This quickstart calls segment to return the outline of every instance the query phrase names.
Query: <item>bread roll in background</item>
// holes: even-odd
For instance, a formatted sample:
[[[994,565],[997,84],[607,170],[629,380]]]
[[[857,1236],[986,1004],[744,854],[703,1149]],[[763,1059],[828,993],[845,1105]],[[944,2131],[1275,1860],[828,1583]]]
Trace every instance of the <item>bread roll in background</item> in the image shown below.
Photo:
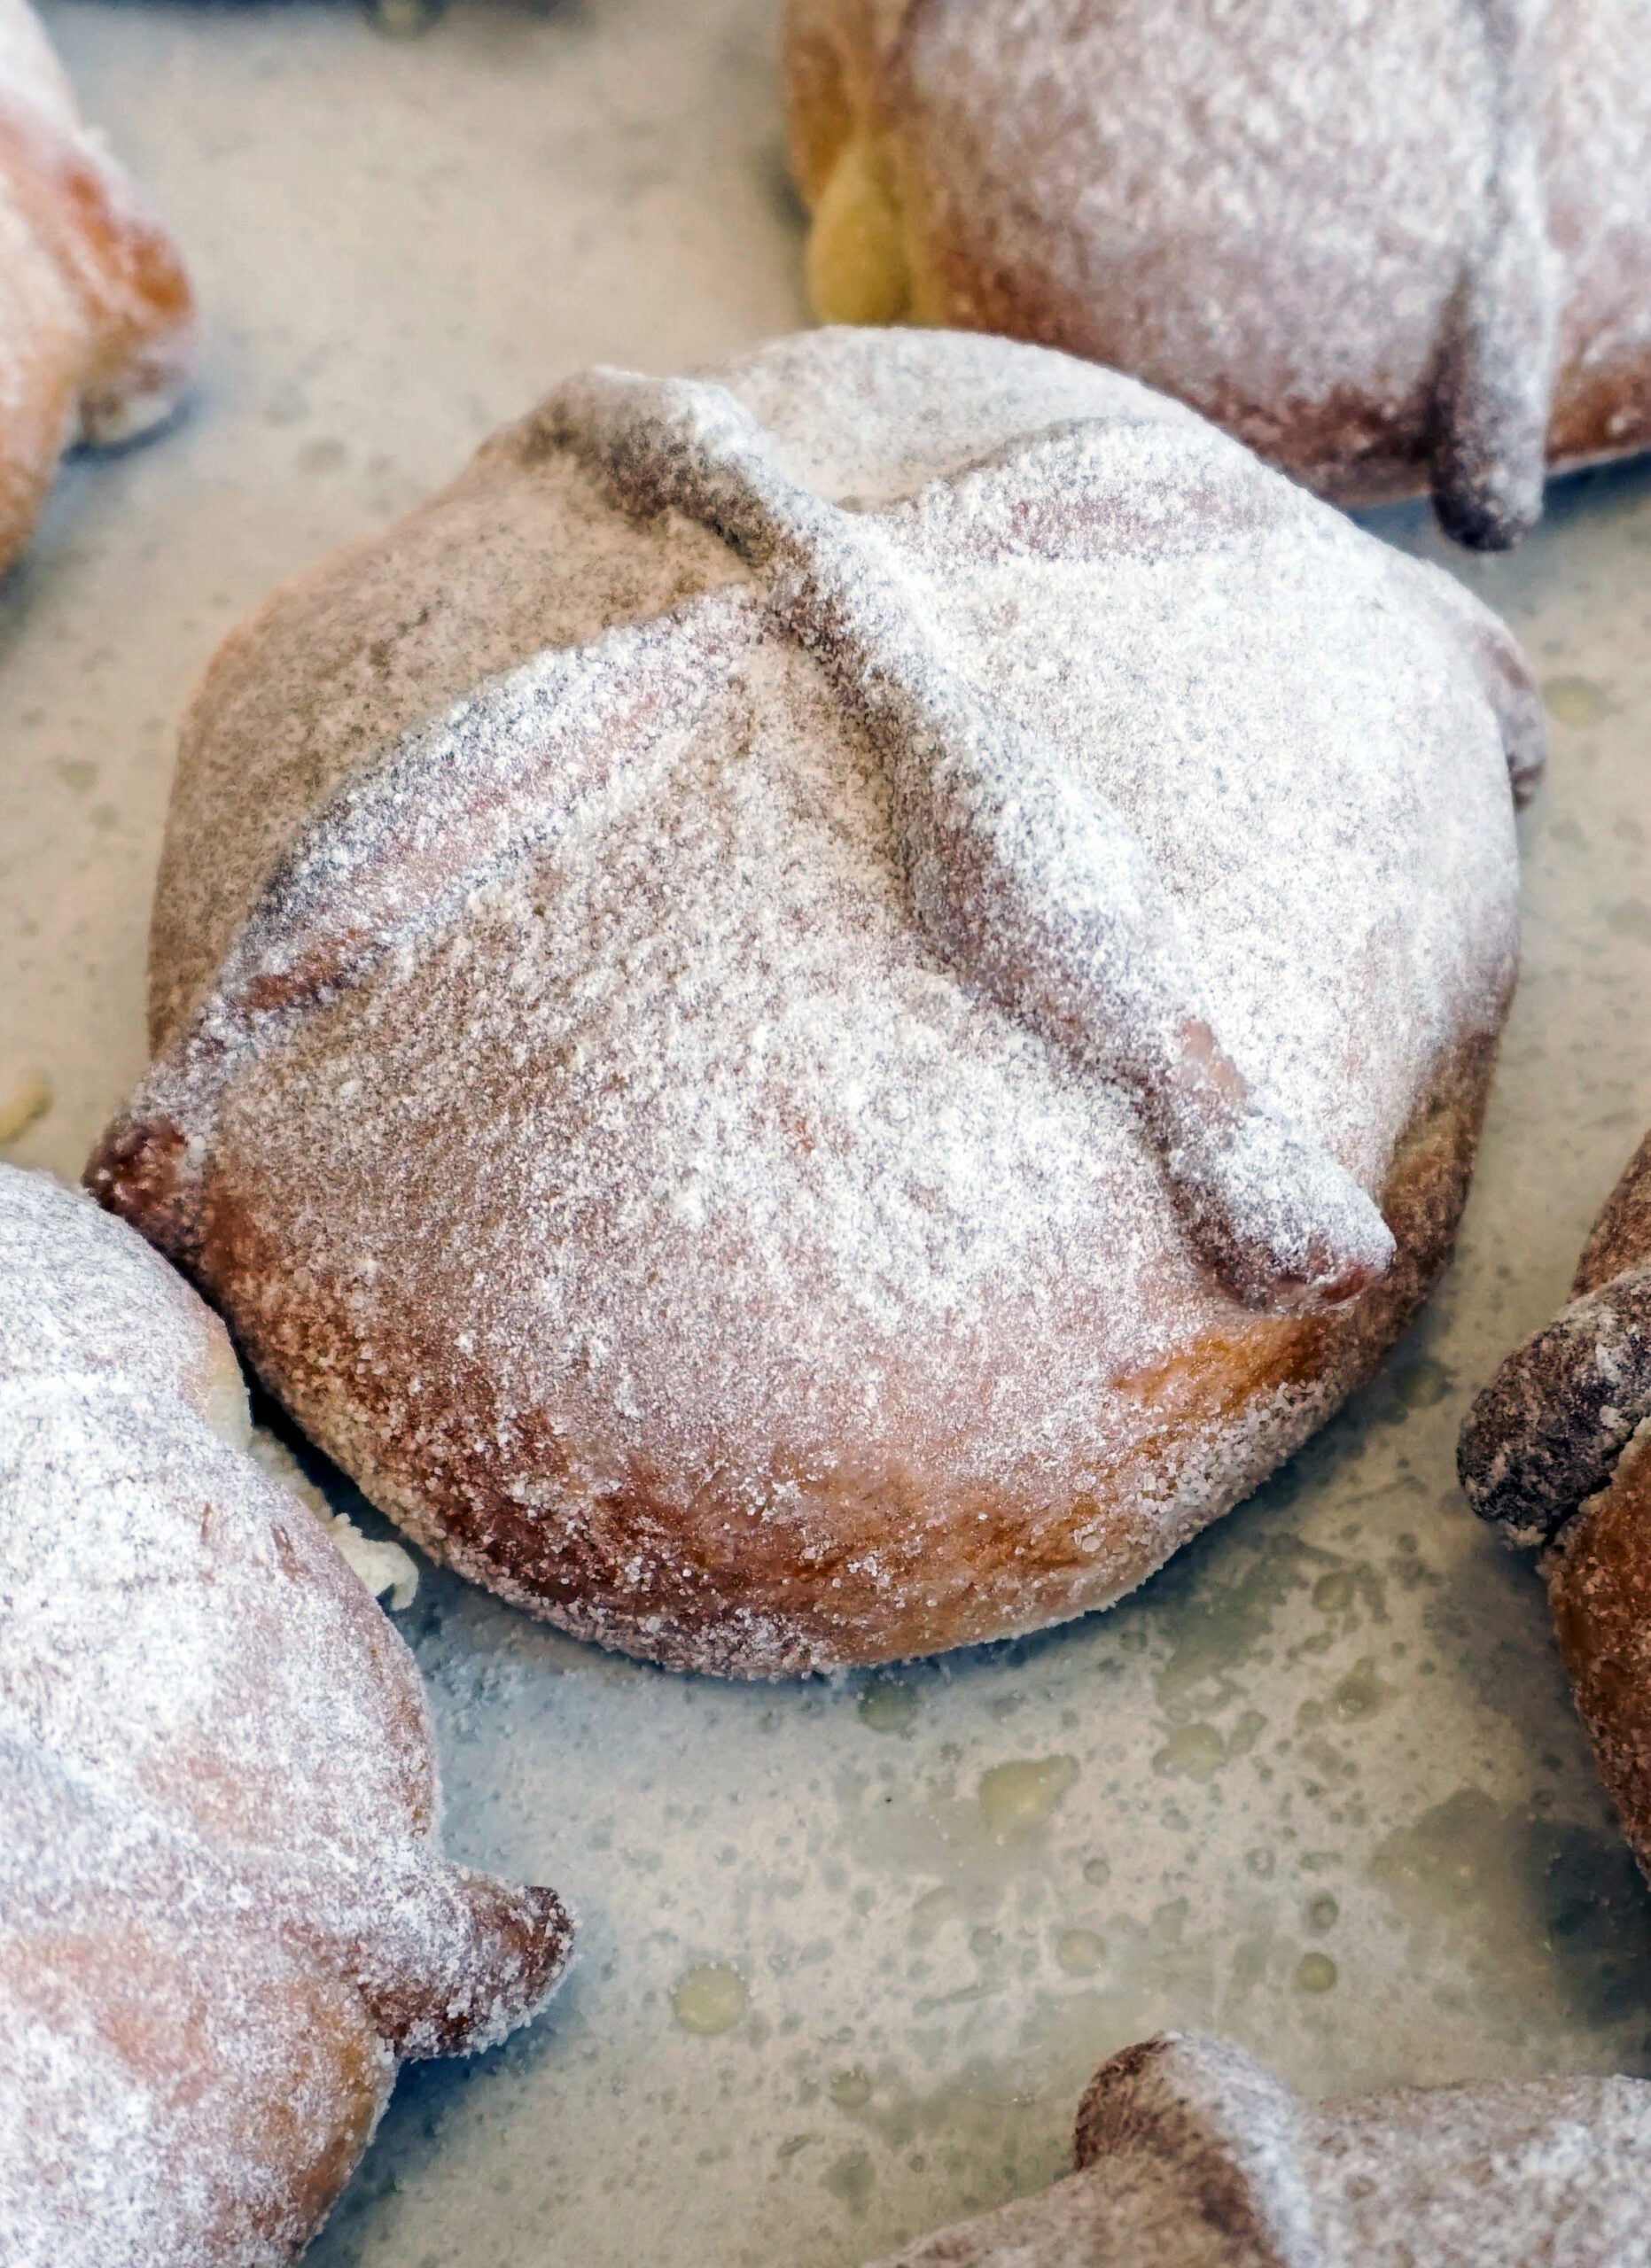
[[[105,447],[134,439],[171,415],[186,389],[194,350],[194,314],[189,283],[171,239],[129,177],[79,117],[72,89],[27,0],[0,0],[0,573],[12,563],[27,539],[62,452],[78,442]]]
[[[790,0],[785,66],[793,171],[812,214],[810,295],[823,319],[954,325],[1042,342],[1117,367],[1184,400],[1333,501],[1360,506],[1431,490],[1450,532],[1480,547],[1511,542],[1539,511],[1543,470],[1639,451],[1651,442],[1651,19],[1640,0],[1396,0],[1360,8],[1304,0]]]
[[[1651,2137],[1651,2085],[1632,2078],[1560,2078],[1412,2089],[1315,2104],[1301,2101],[1247,2054],[1219,2041],[1172,2032],[1123,2049],[1097,2071],[1078,2114],[1077,2171],[1043,2193],[913,2243],[884,2268],[1646,2268],[1651,2250],[1643,2210],[1643,2163]]]
[[[1552,1322],[1510,1355],[1469,1411],[1459,1445],[1459,1470],[1470,1502],[1515,1548],[1537,1548],[1561,1652],[1600,1769],[1643,1871],[1651,1878],[1651,1137],[1646,1138],[1599,1216],[1578,1265],[1571,1298]]]

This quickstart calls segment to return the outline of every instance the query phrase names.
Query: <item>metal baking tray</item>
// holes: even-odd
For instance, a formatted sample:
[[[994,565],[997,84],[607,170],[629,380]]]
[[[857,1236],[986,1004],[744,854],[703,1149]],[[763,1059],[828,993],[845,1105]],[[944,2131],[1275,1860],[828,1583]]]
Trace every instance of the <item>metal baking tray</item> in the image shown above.
[[[839,2268],[1060,2171],[1082,2082],[1112,2047],[1169,2023],[1217,2029],[1310,2091],[1545,2070],[1651,2070],[1651,1907],[1595,1784],[1531,1573],[1479,1530],[1455,1489],[1453,1439],[1467,1397],[1511,1342],[1554,1309],[1589,1220],[1651,1115],[1650,469],[1569,480],[1521,554],[1484,566],[1448,555],[1524,638],[1554,720],[1550,777],[1524,820],[1526,960],[1457,1263],[1375,1386],[1267,1487],[1121,1607],[1058,1632],[877,1675],[746,1689],[652,1673],[572,1643],[432,1570],[402,1620],[432,1693],[458,1854],[561,1887],[583,1923],[576,1971],[544,2022],[490,2057],[409,2071],[367,2160],[312,2256],[317,2268]],[[142,1061],[144,940],[177,713],[218,637],[282,575],[408,507],[568,369],[598,357],[669,370],[801,322],[799,217],[784,186],[771,0],[599,0],[535,18],[510,0],[459,0],[423,41],[386,41],[353,7],[61,0],[48,18],[84,99],[178,227],[206,311],[206,368],[193,414],[152,447],[67,468],[27,561],[0,590],[0,1077],[43,1074],[52,1104],[7,1153],[70,1176]],[[1378,517],[1391,540],[1445,558],[1420,509]]]

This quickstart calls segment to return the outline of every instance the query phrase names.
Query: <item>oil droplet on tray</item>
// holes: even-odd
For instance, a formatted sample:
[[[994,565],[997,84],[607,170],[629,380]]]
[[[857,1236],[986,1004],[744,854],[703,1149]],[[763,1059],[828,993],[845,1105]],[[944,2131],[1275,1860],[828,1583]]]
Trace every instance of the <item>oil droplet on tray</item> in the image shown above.
[[[1305,1954],[1298,1963],[1296,1972],[1296,1982],[1299,1989],[1305,1992],[1320,1993],[1330,1991],[1336,1984],[1338,1973],[1336,1963],[1328,1955],[1315,1952]]]
[[[1611,714],[1613,704],[1608,691],[1595,681],[1580,675],[1563,674],[1548,679],[1541,687],[1542,699],[1550,714],[1559,724],[1569,726],[1589,726],[1601,723]]]
[[[933,1928],[948,1919],[956,1912],[959,1903],[958,1892],[949,1885],[941,1885],[927,1892],[917,1900],[913,1909],[915,1918],[924,1927]]]
[[[1360,1658],[1336,1687],[1333,1697],[1336,1713],[1343,1720],[1357,1720],[1372,1714],[1387,1697],[1388,1689],[1377,1679],[1374,1658],[1365,1657]]]
[[[993,1840],[1003,1844],[1033,1833],[1044,1826],[1053,1810],[1079,1776],[1076,1760],[1068,1754],[1013,1762],[992,1767],[982,1775],[977,1792],[983,1825]]]
[[[822,2186],[858,2213],[864,2210],[875,2185],[875,2171],[869,2153],[864,2150],[857,2150],[847,2154],[834,2163],[821,2178]]]
[[[1451,1371],[1434,1356],[1422,1356],[1398,1374],[1392,1384],[1399,1402],[1408,1410],[1430,1409],[1446,1398],[1453,1389],[1454,1380]]]
[[[914,1687],[897,1680],[879,1679],[867,1685],[861,1697],[858,1712],[861,1722],[871,1731],[885,1734],[902,1734],[909,1730],[921,1705],[921,1697]]]
[[[684,2030],[697,2035],[716,2035],[730,2030],[743,2016],[749,1998],[748,1986],[736,1970],[723,1965],[701,1965],[685,1974],[671,1990],[674,2018]]]
[[[828,2095],[836,2107],[845,2111],[853,2111],[864,2108],[872,2095],[872,2083],[868,2075],[860,2067],[853,2067],[833,2074],[828,2084]]]
[[[1072,1929],[1062,1932],[1055,1943],[1055,1958],[1060,1968],[1070,1976],[1085,1976],[1091,1974],[1098,1968],[1104,1954],[1104,1943],[1097,1934],[1086,1929]]]
[[[1155,1768],[1163,1774],[1187,1776],[1197,1782],[1208,1782],[1226,1759],[1226,1747],[1220,1732],[1211,1724],[1199,1722],[1184,1726],[1173,1733],[1166,1744],[1153,1759]]]

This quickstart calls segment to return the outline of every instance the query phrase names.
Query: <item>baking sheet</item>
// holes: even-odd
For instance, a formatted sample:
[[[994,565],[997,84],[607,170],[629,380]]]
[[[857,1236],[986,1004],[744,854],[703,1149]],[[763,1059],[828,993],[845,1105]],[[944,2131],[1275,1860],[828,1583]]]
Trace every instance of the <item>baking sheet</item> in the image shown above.
[[[1651,712],[1651,470],[1567,482],[1521,555],[1462,571],[1524,637],[1554,718],[1550,780],[1524,819],[1526,962],[1456,1269],[1381,1381],[1267,1488],[1121,1608],[1057,1633],[883,1674],[751,1689],[664,1675],[583,1650],[431,1570],[403,1623],[431,1684],[459,1855],[560,1886],[583,1923],[579,1965],[547,2020],[491,2057],[411,2070],[314,2261],[360,2268],[837,2268],[1059,2171],[1080,2085],[1105,2052],[1166,2023],[1219,2029],[1310,2091],[1549,2070],[1651,2070],[1651,1911],[1588,1767],[1531,1574],[1478,1530],[1454,1488],[1453,1436],[1472,1387],[1561,1297],[1586,1224],[1651,1115],[1651,919],[1644,724]],[[47,15],[87,105],[165,206],[187,245],[207,315],[206,370],[194,415],[155,446],[68,468],[28,561],[0,590],[0,1086],[38,1070],[54,1101],[7,1154],[71,1175],[142,1060],[143,943],[177,712],[217,639],[277,578],[409,506],[569,369],[601,358],[668,370],[799,322],[800,221],[783,183],[770,0],[598,0],[546,16],[465,0],[423,42],[387,43],[346,7],[189,7],[70,0]],[[1443,558],[1421,512],[1378,519],[1390,538]]]

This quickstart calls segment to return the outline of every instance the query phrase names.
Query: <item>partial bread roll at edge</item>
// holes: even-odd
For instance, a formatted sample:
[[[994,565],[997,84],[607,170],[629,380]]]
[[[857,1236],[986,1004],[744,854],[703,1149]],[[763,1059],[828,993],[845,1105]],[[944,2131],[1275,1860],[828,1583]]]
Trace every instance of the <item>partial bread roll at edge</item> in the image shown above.
[[[302,2249],[367,2146],[403,2058],[473,2050],[498,2040],[542,2003],[565,1962],[572,1925],[553,1892],[507,1884],[445,1860],[430,1722],[411,1656],[308,1509],[247,1456],[245,1390],[222,1326],[163,1262],[122,1225],[45,1177],[0,1166],[0,2256],[30,2268],[276,2268]]]
[[[1510,1355],[1469,1411],[1459,1444],[1459,1471],[1470,1502],[1515,1547],[1538,1547],[1561,1652],[1599,1767],[1643,1871],[1651,1878],[1651,1138],[1647,1136],[1600,1213],[1578,1264],[1571,1299],[1551,1322]]]
[[[884,2268],[1647,2268],[1651,2239],[1644,2208],[1644,2169],[1651,2140],[1651,2084],[1622,2078],[1550,2079],[1412,2089],[1315,2104],[1303,2102],[1240,2049],[1192,2035],[1166,2034],[1123,2050],[1098,2070],[1078,2115],[1076,2172],[1042,2194],[915,2241]]]
[[[1651,14],[1639,0],[1392,0],[1359,8],[1304,0],[790,0],[785,64],[793,170],[812,214],[810,293],[823,319],[939,323],[1004,333],[1094,357],[1177,395],[1336,502],[1362,505],[1430,490],[1450,533],[1480,547],[1511,542],[1539,512],[1544,472],[1651,446]]]
[[[286,586],[221,649],[186,718],[152,933],[153,1067],[100,1146],[88,1178],[217,1302],[264,1383],[377,1503],[457,1568],[579,1634],[672,1665],[764,1676],[907,1656],[1034,1627],[1114,1600],[1289,1456],[1390,1346],[1448,1254],[1515,959],[1515,797],[1540,762],[1541,717],[1513,640],[1454,580],[1377,544],[1179,406],[1071,358],[962,334],[838,330],[780,340],[711,378],[595,371],[568,382],[424,508]]]
[[[187,385],[194,349],[194,312],[190,287],[175,245],[128,176],[80,119],[71,88],[27,0],[0,0],[0,573],[24,546],[62,452],[77,442],[108,447],[136,438],[172,413]]]

